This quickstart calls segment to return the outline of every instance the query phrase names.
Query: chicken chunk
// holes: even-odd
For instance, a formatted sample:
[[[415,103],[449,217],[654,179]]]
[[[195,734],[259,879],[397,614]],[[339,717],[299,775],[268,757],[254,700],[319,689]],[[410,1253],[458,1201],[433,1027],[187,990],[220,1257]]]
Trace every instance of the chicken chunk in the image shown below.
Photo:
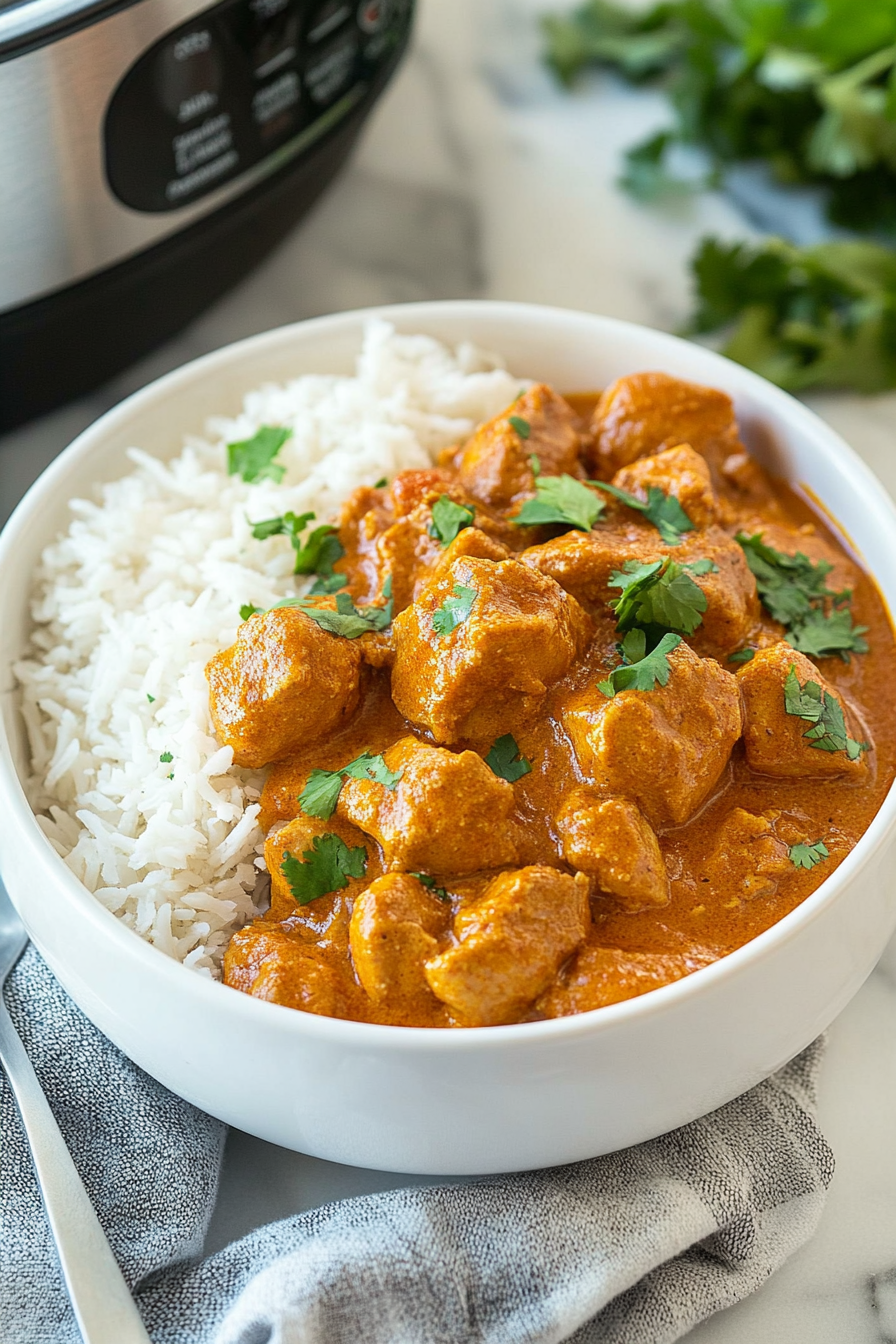
[[[367,882],[381,874],[382,870],[375,848],[366,835],[341,818],[333,817],[325,821],[302,814],[274,829],[267,838],[264,849],[265,862],[271,879],[271,917],[279,919],[294,918],[309,925],[316,938],[333,918],[341,918],[346,909],[345,896],[355,895]],[[363,876],[359,878],[337,871],[336,878],[342,878],[342,885],[304,905],[298,901],[283,866],[290,857],[299,863],[313,862],[315,851],[320,851],[320,842],[329,836],[335,837],[350,851],[364,848]],[[328,848],[342,853],[341,847],[328,840]]]
[[[508,816],[514,804],[512,785],[496,776],[476,752],[466,751],[456,754],[406,736],[383,754],[387,768],[401,776],[393,791],[373,779],[347,779],[339,796],[338,814],[375,838],[382,847],[384,867],[389,870],[421,871],[427,874],[460,874],[515,863],[516,847]]]
[[[553,581],[516,561],[495,562],[463,557],[438,574],[412,605],[397,617],[393,626],[394,658],[391,687],[395,704],[408,719],[429,729],[437,743],[493,739],[532,717],[540,708],[548,687],[566,672],[591,635],[591,622],[579,605]]]
[[[740,546],[719,527],[712,525],[701,531],[685,535],[681,544],[671,548],[663,543],[654,527],[634,526],[570,533],[522,552],[521,561],[550,576],[581,603],[592,607],[608,603],[619,595],[618,587],[610,587],[610,577],[627,563],[645,563],[668,556],[679,565],[688,566],[700,561],[710,561],[713,567],[709,572],[689,574],[706,599],[706,609],[691,641],[701,654],[723,658],[744,644],[760,617],[755,581]]]
[[[356,1018],[362,1009],[359,994],[355,994],[347,979],[312,946],[278,924],[259,920],[235,933],[226,951],[224,961],[224,983],[234,988],[266,1001],[324,1016]]]
[[[712,952],[695,949],[687,953],[657,953],[632,951],[603,947],[589,941],[579,952],[558,981],[537,1001],[536,1008],[544,1017],[553,1018],[586,1012],[641,995],[675,981],[711,963],[718,958]]]
[[[433,894],[414,876],[408,873],[389,873],[373,882],[355,901],[350,927],[350,943],[354,966],[363,987],[370,998],[378,1002],[430,992],[424,976],[424,961],[438,953],[438,938],[446,932],[451,908]]]
[[[827,779],[845,776],[860,780],[866,777],[868,769],[867,750],[857,750],[866,736],[842,696],[822,677],[813,662],[783,641],[756,652],[752,660],[744,665],[737,675],[744,704],[744,736],[747,764],[756,772],[778,778],[810,778]],[[809,683],[814,683],[824,703],[815,700],[815,721],[787,711],[785,687],[792,668],[800,690],[810,695]],[[818,727],[823,729],[814,740],[806,736]],[[823,733],[825,723],[830,727],[830,734]],[[823,711],[825,720],[818,724],[818,717]]]
[[[696,529],[703,528],[719,520],[719,502],[714,489],[708,464],[703,457],[687,444],[665,449],[657,454],[640,458],[630,465],[622,468],[614,475],[611,483],[646,502],[650,487],[658,488],[666,495],[676,498]]]
[[[480,427],[458,455],[457,462],[459,483],[473,498],[493,507],[507,507],[519,496],[535,492],[534,475],[530,459],[536,455],[543,475],[578,474],[579,456],[581,444],[575,415],[568,403],[545,384],[537,384],[527,390],[500,415]],[[519,421],[529,428],[527,437],[521,435]]]
[[[596,407],[592,423],[593,445],[588,463],[589,473],[610,480],[618,470],[641,458],[681,444],[688,444],[699,453],[721,463],[728,455],[742,450],[730,397],[721,391],[678,379],[661,372],[646,372],[623,377],[606,389]]]
[[[585,778],[603,792],[633,799],[653,827],[683,823],[703,805],[720,781],[741,730],[741,710],[736,678],[710,659],[702,659],[683,642],[668,655],[670,674],[667,684],[648,691],[626,689],[607,699],[599,689],[590,686],[572,696],[562,711],[563,721]]]
[[[567,957],[583,942],[589,926],[588,880],[582,873],[572,877],[552,868],[535,866],[501,874],[492,880],[479,899],[461,910],[455,920],[456,945],[429,960],[425,966],[425,977],[434,994],[466,1025],[490,1025],[513,1021],[546,989]]]
[[[297,751],[311,741],[344,725],[357,707],[362,654],[357,642],[331,635],[297,608],[279,608],[254,616],[241,625],[235,644],[214,656],[206,666],[210,712],[219,741],[233,749],[235,764],[257,768]]]
[[[789,845],[775,832],[775,823],[780,815],[777,811],[755,814],[737,806],[728,814],[719,830],[715,848],[704,866],[702,877],[708,881],[710,893],[733,892],[746,901],[774,895],[781,879],[794,871],[789,858]]]
[[[587,790],[577,790],[566,801],[557,819],[564,857],[571,867],[596,877],[602,890],[612,895],[623,909],[633,912],[667,904],[670,898],[669,881],[656,836],[634,803],[622,798],[601,798]]]

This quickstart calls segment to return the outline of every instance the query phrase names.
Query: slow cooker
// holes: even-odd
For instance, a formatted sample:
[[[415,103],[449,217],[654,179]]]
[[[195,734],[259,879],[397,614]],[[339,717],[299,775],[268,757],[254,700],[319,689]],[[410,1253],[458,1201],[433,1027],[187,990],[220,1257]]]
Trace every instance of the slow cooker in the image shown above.
[[[106,378],[172,334],[258,262],[312,204],[340,167],[406,46],[414,0],[226,0],[210,6],[202,0],[0,0],[0,432],[60,404]]]

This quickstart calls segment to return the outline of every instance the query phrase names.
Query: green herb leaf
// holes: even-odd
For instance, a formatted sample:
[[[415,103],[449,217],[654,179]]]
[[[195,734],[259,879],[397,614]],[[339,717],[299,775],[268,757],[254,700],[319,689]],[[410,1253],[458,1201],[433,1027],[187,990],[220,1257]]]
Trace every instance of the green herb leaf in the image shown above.
[[[624,170],[617,183],[635,199],[644,203],[654,203],[664,199],[679,198],[688,194],[701,185],[699,181],[690,182],[672,175],[666,165],[667,150],[675,143],[677,137],[671,131],[663,131],[628,149],[624,156]]]
[[[760,533],[748,536],[740,531],[736,536],[756,581],[759,595],[769,614],[787,628],[790,641],[799,651],[816,658],[838,654],[847,662],[851,653],[866,653],[869,647],[863,637],[868,627],[855,626],[846,605],[852,595],[847,591],[836,592],[827,587],[826,579],[833,567],[829,561],[813,562],[800,551],[791,556],[765,544]]]
[[[509,733],[497,738],[485,758],[486,763],[495,775],[512,783],[532,771],[531,761],[522,756],[514,736]]]
[[[652,691],[658,683],[662,688],[667,684],[671,673],[668,656],[681,642],[681,636],[666,633],[653,651],[632,662],[627,662],[614,669],[606,680],[599,683],[599,688],[605,696],[612,697],[624,690]],[[627,652],[634,652],[638,646],[629,642]],[[638,635],[644,640],[643,631],[632,632]],[[645,645],[639,641],[641,649]]]
[[[479,590],[456,583],[454,583],[452,593],[433,614],[432,620],[433,628],[439,636],[445,637],[468,619]]]
[[[795,665],[791,664],[784,686],[784,701],[786,713],[804,720],[812,725],[803,735],[815,749],[831,752],[844,751],[850,761],[856,760],[861,753],[869,750],[869,743],[855,741],[848,736],[841,705],[829,691],[823,690],[817,682],[810,680],[801,688],[796,672]]]
[[[156,699],[157,698],[149,693],[146,694],[147,701],[151,704],[155,702]]]
[[[170,751],[166,751],[161,754],[159,758],[160,762],[165,763],[171,763],[173,759],[173,755]]]
[[[227,470],[230,475],[239,474],[246,483],[253,483],[266,478],[280,484],[285,474],[285,468],[274,461],[282,446],[293,434],[292,428],[262,426],[251,439],[228,443],[227,448]]]
[[[252,526],[252,536],[258,540],[265,540],[276,535],[284,535],[288,537],[295,552],[294,573],[310,574],[315,573],[327,579],[333,575],[335,562],[342,558],[345,553],[337,534],[337,530],[333,525],[325,524],[313,529],[304,545],[300,537],[307,526],[316,516],[313,511],[297,515],[290,511],[281,516],[261,521]],[[316,586],[312,591],[323,592],[336,591],[332,584],[328,586]],[[335,588],[345,587],[347,582],[345,576],[340,576],[340,581]]]
[[[391,791],[395,792],[403,771],[393,772],[386,766],[383,755],[372,755],[365,751],[345,766],[335,771],[313,769],[298,800],[300,807],[308,815],[323,819],[329,819],[336,807],[342,786],[346,778],[369,779],[382,784]]]
[[[565,474],[558,477],[538,475],[535,480],[536,494],[534,499],[526,500],[518,514],[510,520],[517,525],[561,524],[588,532],[605,508],[603,501],[581,482]]]
[[[386,629],[392,621],[393,602],[391,595],[391,584],[388,580],[382,594],[389,588],[388,599],[384,606],[372,606],[356,607],[347,593],[342,592],[335,594],[336,609],[317,607],[311,595],[283,599],[267,610],[293,607],[300,610],[323,629],[336,636],[353,639],[368,633]]]
[[[311,849],[304,851],[301,862],[286,850],[281,863],[281,871],[296,902],[302,906],[323,896],[345,888],[350,878],[361,878],[366,874],[367,854],[363,846],[351,848],[334,832],[313,838]]]
[[[374,489],[379,489],[387,487],[388,482],[386,477],[381,477],[373,486]]]
[[[727,661],[731,663],[740,664],[744,664],[752,660],[756,652],[754,648],[750,647],[746,647],[736,651],[729,655]]]
[[[681,565],[667,557],[650,563],[626,562],[621,570],[610,575],[609,586],[622,589],[621,596],[609,603],[617,617],[617,628],[623,632],[638,626],[656,631],[664,630],[692,635],[700,624],[707,607],[707,599],[688,571],[699,574],[707,572],[708,561],[696,561],[693,566]]]
[[[462,530],[472,525],[475,515],[474,509],[454,502],[448,495],[443,493],[432,507],[432,522],[428,533],[439,540],[444,548],[448,546]]]
[[[529,464],[535,478],[542,474],[540,458],[537,454],[533,453],[529,457]]]
[[[449,901],[449,894],[446,888],[437,885],[435,878],[420,872],[413,872],[409,874],[418,880],[440,900],[445,901]]]
[[[531,427],[529,422],[525,419],[516,415],[509,415],[508,422],[523,440],[528,440],[531,433]]]
[[[242,604],[239,610],[240,618],[243,623],[255,614],[261,614],[264,610],[250,604]]]
[[[800,843],[789,846],[788,851],[788,857],[796,869],[810,869],[820,862],[829,857],[828,848],[822,840],[811,843]]]
[[[647,488],[647,500],[643,501],[620,488],[604,482],[590,481],[589,484],[609,493],[631,508],[640,512],[655,526],[666,543],[673,546],[680,544],[683,533],[693,530],[694,525],[674,495],[666,495],[659,487],[651,486]]]

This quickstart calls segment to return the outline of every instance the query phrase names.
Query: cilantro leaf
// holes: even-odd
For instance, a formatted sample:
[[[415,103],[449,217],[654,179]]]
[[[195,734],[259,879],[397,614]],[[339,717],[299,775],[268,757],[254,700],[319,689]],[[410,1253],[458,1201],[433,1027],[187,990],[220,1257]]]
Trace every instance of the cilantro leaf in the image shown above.
[[[516,525],[562,524],[588,532],[605,508],[603,501],[585,485],[567,474],[558,477],[537,475],[535,479],[536,495],[534,499],[526,500],[519,512],[511,521]]]
[[[698,561],[692,566],[681,565],[667,558],[645,563],[630,561],[625,563],[622,570],[611,574],[608,586],[622,589],[620,597],[609,602],[617,617],[617,629],[624,631],[640,626],[692,635],[700,624],[707,607],[707,598],[688,572],[705,573],[712,562]]]
[[[149,693],[146,693],[146,697],[147,701],[151,704],[155,702],[156,697]]]
[[[266,478],[280,484],[285,474],[285,467],[273,462],[283,445],[292,435],[292,428],[261,426],[251,439],[227,443],[227,470],[230,475],[239,474],[246,483],[253,483]]]
[[[173,761],[173,756],[170,751],[166,751],[161,753],[159,757],[160,762],[165,763],[169,763]]]
[[[643,501],[623,489],[606,483],[591,480],[590,484],[609,493],[631,508],[641,512],[656,527],[664,541],[669,545],[678,545],[684,532],[693,530],[694,525],[676,497],[672,495],[666,495],[659,487],[649,486],[647,490],[647,500]]]
[[[652,203],[665,199],[682,197],[699,185],[699,181],[691,182],[671,174],[666,164],[667,151],[675,143],[676,135],[667,129],[628,149],[624,156],[624,170],[617,183],[635,199],[645,203]]]
[[[772,617],[786,627],[793,647],[810,656],[823,657],[838,654],[847,662],[851,653],[866,653],[869,647],[863,637],[868,627],[855,625],[847,607],[851,594],[847,591],[836,592],[828,588],[826,580],[834,566],[828,561],[812,562],[802,551],[792,555],[780,552],[763,541],[761,532],[749,537],[740,531],[736,536],[756,581],[760,599]]]
[[[850,761],[856,760],[861,753],[869,750],[869,743],[855,741],[848,736],[842,706],[829,691],[823,690],[817,682],[810,680],[801,688],[796,672],[795,665],[791,664],[784,685],[784,704],[786,714],[802,719],[812,725],[803,735],[813,748],[829,752],[844,751]]]
[[[754,648],[750,647],[746,647],[729,654],[727,662],[738,664],[744,664],[752,660],[756,652]]]
[[[497,738],[485,758],[485,762],[495,775],[512,783],[531,772],[532,768],[531,762],[523,756],[513,735],[509,733]]]
[[[240,606],[239,611],[241,621],[246,622],[253,614],[261,614],[264,609],[255,606],[251,604],[244,604]]]
[[[508,422],[523,440],[528,440],[531,433],[531,426],[529,422],[522,417],[515,415],[509,415]]]
[[[389,598],[384,606],[371,606],[356,607],[347,593],[339,592],[335,598],[335,609],[318,607],[311,595],[285,598],[273,605],[269,610],[292,607],[300,610],[323,629],[336,636],[353,639],[368,633],[386,629],[392,620],[393,602],[391,595],[391,585],[388,581],[382,592]]]
[[[829,850],[822,839],[811,843],[800,843],[789,846],[788,851],[788,857],[796,869],[810,869],[820,862],[829,857]]]
[[[448,546],[462,530],[472,525],[475,515],[474,509],[454,502],[447,494],[443,493],[432,507],[432,522],[428,533],[439,540],[444,548]]]
[[[475,599],[478,595],[478,589],[455,583],[452,592],[435,611],[432,618],[433,629],[440,637],[445,637],[468,619]]]
[[[350,878],[360,878],[365,875],[367,866],[367,853],[364,846],[350,848],[335,832],[313,837],[311,849],[303,851],[302,862],[286,850],[281,863],[281,871],[296,902],[302,906],[323,896],[345,888]]]
[[[613,670],[605,681],[599,683],[599,689],[609,699],[625,689],[652,691],[658,683],[662,688],[667,684],[671,673],[668,656],[681,642],[681,636],[666,633],[653,651],[632,662],[626,662]],[[632,632],[640,635],[644,639],[643,632]],[[630,644],[629,649],[633,652],[635,648]]]
[[[343,783],[347,777],[374,780],[394,793],[402,776],[403,771],[393,772],[386,766],[383,755],[372,755],[366,751],[335,772],[317,768],[312,770],[304,788],[298,799],[300,807],[308,815],[328,820],[335,810]]]
[[[315,573],[328,580],[332,580],[335,562],[342,558],[345,552],[334,526],[326,523],[314,529],[303,544],[301,536],[307,526],[316,516],[313,511],[297,515],[291,510],[280,516],[252,524],[252,535],[257,540],[265,540],[276,535],[284,535],[288,537],[295,552],[294,573],[310,574]],[[327,585],[316,584],[313,592],[330,592],[346,586],[347,581],[344,576],[339,576],[340,582]]]
[[[446,888],[437,885],[434,878],[421,872],[413,872],[409,874],[421,882],[421,884],[432,892],[440,901],[449,901],[449,894]]]

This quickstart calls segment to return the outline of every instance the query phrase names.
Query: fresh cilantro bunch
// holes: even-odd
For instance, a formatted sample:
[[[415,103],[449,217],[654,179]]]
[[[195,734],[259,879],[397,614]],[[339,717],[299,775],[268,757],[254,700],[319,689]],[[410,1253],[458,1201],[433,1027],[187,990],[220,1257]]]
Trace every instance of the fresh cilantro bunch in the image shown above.
[[[628,561],[610,576],[609,586],[621,589],[620,596],[609,603],[617,616],[617,627],[621,632],[638,628],[646,631],[654,644],[664,632],[692,635],[701,623],[707,607],[706,596],[690,575],[710,573],[717,567],[708,558],[682,565],[666,557],[650,562]]]
[[[687,333],[725,332],[724,354],[792,392],[820,386],[850,388],[869,394],[896,386],[896,252],[880,244],[859,240],[833,241],[802,249],[775,237],[759,244],[729,243],[706,237],[692,260],[697,305]],[[891,186],[896,203],[896,174]]]
[[[864,637],[868,627],[855,625],[848,605],[851,597],[849,590],[835,592],[828,587],[826,580],[833,567],[831,563],[823,560],[814,563],[800,551],[791,556],[765,544],[760,533],[749,536],[740,531],[736,536],[756,581],[760,598],[772,617],[786,627],[790,643],[801,652],[815,658],[836,655],[848,662],[851,653],[865,653],[869,649]]]
[[[784,684],[784,702],[786,714],[800,718],[812,725],[803,735],[813,748],[831,753],[839,751],[844,751],[850,761],[855,761],[862,753],[869,750],[869,743],[854,741],[847,733],[842,707],[835,697],[813,680],[809,680],[801,687],[796,673],[795,666],[791,665]]]
[[[697,145],[707,153],[710,166],[706,179],[713,182],[728,164],[763,159],[779,182],[820,185],[825,191],[831,221],[857,230],[896,228],[896,75],[896,3],[892,0],[776,0],[665,0],[645,10],[596,0],[586,0],[568,15],[544,18],[548,62],[567,85],[587,66],[610,67],[631,82],[659,81],[670,99],[673,126],[630,151],[621,184],[644,200],[687,188],[667,170],[668,151],[677,143]]]

